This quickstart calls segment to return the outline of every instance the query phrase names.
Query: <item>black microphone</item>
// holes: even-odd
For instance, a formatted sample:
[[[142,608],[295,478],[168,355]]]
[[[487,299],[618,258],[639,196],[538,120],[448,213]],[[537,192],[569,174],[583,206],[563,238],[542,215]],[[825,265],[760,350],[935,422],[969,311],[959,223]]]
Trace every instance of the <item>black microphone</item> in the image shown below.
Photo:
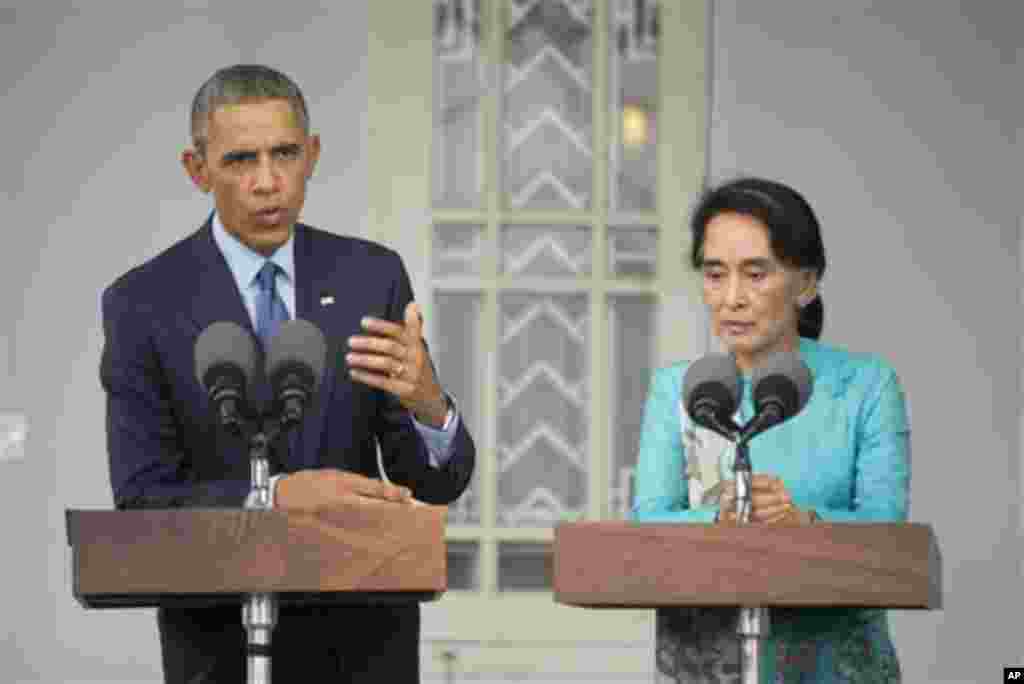
[[[257,362],[257,347],[252,335],[233,322],[220,321],[212,324],[202,331],[196,341],[194,349],[195,371],[198,382],[205,390],[216,411],[220,425],[234,434],[241,434],[243,419],[248,410],[247,401]]]
[[[327,346],[323,333],[313,324],[306,320],[296,319],[282,323],[277,333],[270,341],[267,356],[266,371],[276,405],[281,413],[281,426],[286,429],[301,422],[305,409],[311,402],[317,390],[325,366]]]
[[[801,411],[808,401],[812,392],[813,380],[810,370],[797,353],[789,352],[776,352],[767,358],[752,374],[752,393],[755,410],[755,416],[743,430],[743,440],[747,439],[787,420]]]
[[[683,401],[687,413],[698,425],[714,431],[730,440],[734,438],[739,429],[732,418],[738,405],[740,384],[739,371],[732,356],[724,354],[709,354],[692,363],[687,370],[684,380]]]

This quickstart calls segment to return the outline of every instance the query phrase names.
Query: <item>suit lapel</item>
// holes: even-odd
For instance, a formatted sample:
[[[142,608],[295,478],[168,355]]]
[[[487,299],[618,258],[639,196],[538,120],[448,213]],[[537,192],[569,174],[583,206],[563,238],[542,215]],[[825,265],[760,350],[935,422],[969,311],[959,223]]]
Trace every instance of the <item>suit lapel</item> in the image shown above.
[[[197,273],[182,273],[183,282],[192,284],[192,291],[190,311],[194,322],[200,331],[217,321],[231,321],[255,335],[251,320],[240,293],[225,259],[213,239],[211,222],[209,218],[199,231],[193,235],[192,244]]]
[[[337,289],[340,284],[339,254],[335,251],[321,249],[317,252],[316,237],[310,227],[297,223],[295,237],[296,298],[296,318],[302,318],[314,324],[327,336],[330,343],[338,331],[339,314],[345,307],[348,302]]]

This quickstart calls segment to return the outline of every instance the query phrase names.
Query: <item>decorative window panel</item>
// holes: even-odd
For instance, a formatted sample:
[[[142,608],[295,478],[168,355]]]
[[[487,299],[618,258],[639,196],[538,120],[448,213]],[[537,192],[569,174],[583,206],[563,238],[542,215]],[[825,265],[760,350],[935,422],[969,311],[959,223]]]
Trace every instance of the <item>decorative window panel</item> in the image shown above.
[[[435,3],[434,52],[434,139],[432,148],[433,166],[433,206],[448,208],[479,208],[483,205],[482,104],[485,83],[480,51],[480,0],[453,0]]]
[[[501,525],[549,526],[569,516],[575,516],[583,511],[587,494],[588,362],[587,326],[589,305],[586,295],[561,295],[508,293],[501,296],[498,396],[498,519]]]
[[[512,225],[502,227],[502,273],[515,276],[558,276],[575,277],[589,275],[591,271],[591,229],[586,226],[567,227]]]
[[[593,165],[592,114],[592,3],[561,0],[539,0],[532,2],[509,0],[506,5],[509,23],[506,29],[502,84],[502,182],[506,209],[586,209],[590,207]]]
[[[658,2],[654,0],[615,0],[609,26],[609,81],[610,111],[613,124],[609,135],[609,207],[611,211],[626,212],[656,210],[657,130],[658,98],[657,78]]]

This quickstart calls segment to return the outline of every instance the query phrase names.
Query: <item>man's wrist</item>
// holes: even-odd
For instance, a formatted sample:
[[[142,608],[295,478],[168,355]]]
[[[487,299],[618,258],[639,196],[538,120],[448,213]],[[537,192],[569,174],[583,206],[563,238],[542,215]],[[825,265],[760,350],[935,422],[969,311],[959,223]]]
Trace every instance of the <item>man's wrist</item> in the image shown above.
[[[450,400],[445,393],[442,392],[438,400],[431,402],[430,406],[426,410],[414,411],[415,418],[421,423],[435,429],[442,430],[447,428],[451,420],[454,416],[454,408]]]

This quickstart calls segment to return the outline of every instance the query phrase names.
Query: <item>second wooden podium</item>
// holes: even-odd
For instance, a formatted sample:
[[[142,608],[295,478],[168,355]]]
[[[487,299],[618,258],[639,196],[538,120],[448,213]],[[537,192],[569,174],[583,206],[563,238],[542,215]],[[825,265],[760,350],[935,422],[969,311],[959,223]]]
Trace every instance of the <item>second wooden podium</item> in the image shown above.
[[[929,525],[916,524],[841,524],[730,526],[726,525],[605,522],[562,524],[555,531],[554,598],[564,604],[591,607],[735,606],[796,607],[872,607],[924,609],[941,608],[941,564],[937,543]]]
[[[608,522],[563,523],[555,531],[554,590],[556,602],[590,608],[657,608],[655,639],[657,682],[706,681],[702,677],[712,670],[723,681],[761,681],[762,672],[771,676],[771,667],[739,657],[739,644],[767,637],[770,612],[791,618],[827,614],[853,620],[862,608],[936,609],[941,607],[941,560],[931,526],[913,524],[724,525]]]

